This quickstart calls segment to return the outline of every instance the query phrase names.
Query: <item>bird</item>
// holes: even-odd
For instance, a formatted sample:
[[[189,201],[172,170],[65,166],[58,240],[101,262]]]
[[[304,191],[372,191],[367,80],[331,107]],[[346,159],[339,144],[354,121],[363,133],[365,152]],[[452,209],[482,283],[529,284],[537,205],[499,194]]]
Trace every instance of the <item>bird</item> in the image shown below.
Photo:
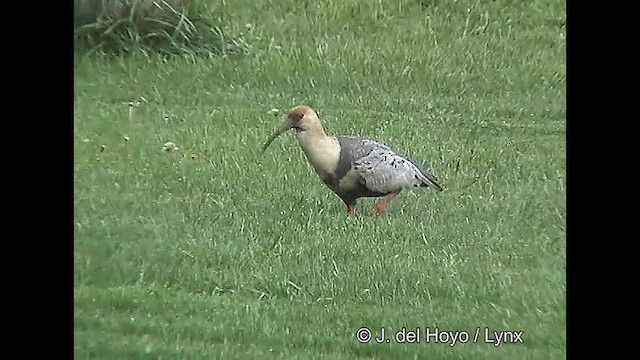
[[[299,105],[290,110],[286,119],[261,147],[263,153],[276,138],[290,129],[295,129],[297,140],[308,160],[323,183],[335,193],[346,205],[348,215],[354,215],[357,200],[361,198],[381,198],[375,205],[374,214],[379,216],[384,214],[389,204],[402,190],[425,187],[443,192],[443,188],[432,174],[419,168],[419,167],[384,144],[369,138],[351,135],[335,136],[327,135],[315,110],[305,105]]]

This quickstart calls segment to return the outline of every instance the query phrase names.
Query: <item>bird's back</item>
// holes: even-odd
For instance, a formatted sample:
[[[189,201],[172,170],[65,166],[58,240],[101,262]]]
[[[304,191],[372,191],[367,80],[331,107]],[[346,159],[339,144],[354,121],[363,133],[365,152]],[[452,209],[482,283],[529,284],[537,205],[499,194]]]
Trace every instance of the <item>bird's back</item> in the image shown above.
[[[430,186],[441,192],[442,188],[431,174],[418,168],[419,167],[384,144],[366,138],[354,136],[341,136],[337,137],[340,144],[341,152],[336,174],[339,179],[352,169],[358,173],[364,186],[373,191],[387,193],[410,187]]]
[[[337,137],[340,147],[340,153],[339,162],[336,173],[339,178],[343,177],[353,166],[354,162],[367,156],[377,147],[387,147],[384,145],[366,138],[355,136],[339,136]]]

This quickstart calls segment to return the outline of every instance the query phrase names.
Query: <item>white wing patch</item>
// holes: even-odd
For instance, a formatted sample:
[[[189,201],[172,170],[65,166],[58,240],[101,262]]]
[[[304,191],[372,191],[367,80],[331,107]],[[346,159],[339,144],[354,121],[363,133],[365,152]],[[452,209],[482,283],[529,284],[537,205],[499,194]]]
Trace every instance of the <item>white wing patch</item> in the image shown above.
[[[419,180],[424,177],[418,168],[408,160],[392,151],[392,150],[382,144],[376,143],[375,148],[367,155],[353,162],[353,168],[361,177],[366,187],[373,191],[384,193],[395,191],[405,188],[415,187],[419,187],[423,181]]]

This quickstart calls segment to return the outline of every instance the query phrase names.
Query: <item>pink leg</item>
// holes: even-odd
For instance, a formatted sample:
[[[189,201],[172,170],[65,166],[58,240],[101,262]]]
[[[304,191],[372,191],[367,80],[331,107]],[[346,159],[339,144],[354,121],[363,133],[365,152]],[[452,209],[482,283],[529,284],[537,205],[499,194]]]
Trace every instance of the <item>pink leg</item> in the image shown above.
[[[395,197],[399,194],[401,190],[400,190],[393,192],[386,196],[385,198],[381,199],[376,203],[375,208],[375,215],[379,216],[384,214],[386,208],[394,197]]]

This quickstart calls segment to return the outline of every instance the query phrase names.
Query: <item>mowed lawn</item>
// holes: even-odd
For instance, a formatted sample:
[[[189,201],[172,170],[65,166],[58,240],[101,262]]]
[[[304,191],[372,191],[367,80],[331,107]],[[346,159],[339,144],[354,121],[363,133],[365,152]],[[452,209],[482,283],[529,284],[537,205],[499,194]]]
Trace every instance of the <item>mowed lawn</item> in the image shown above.
[[[142,56],[111,60],[84,58],[75,64],[74,135],[75,168],[74,181],[74,352],[77,359],[538,359],[566,358],[565,195],[565,4],[559,0],[506,1],[356,1],[240,0],[213,3],[210,16],[221,17],[233,36],[241,36],[249,47],[245,57],[163,59]],[[401,192],[383,217],[372,217],[374,199],[360,200],[355,218],[347,218],[345,205],[319,181],[291,133],[284,134],[263,154],[259,149],[293,106],[303,103],[315,107],[329,134],[359,134],[383,141],[433,171],[446,190]],[[370,328],[375,338],[383,327],[390,342],[361,344],[355,337],[361,327]],[[397,343],[395,333],[403,328],[420,331],[420,344]],[[493,332],[510,331],[507,343],[497,344]],[[458,333],[455,345],[446,335],[425,337],[437,331]],[[127,102],[143,99],[130,118]],[[179,150],[163,152],[165,142],[174,142]]]

